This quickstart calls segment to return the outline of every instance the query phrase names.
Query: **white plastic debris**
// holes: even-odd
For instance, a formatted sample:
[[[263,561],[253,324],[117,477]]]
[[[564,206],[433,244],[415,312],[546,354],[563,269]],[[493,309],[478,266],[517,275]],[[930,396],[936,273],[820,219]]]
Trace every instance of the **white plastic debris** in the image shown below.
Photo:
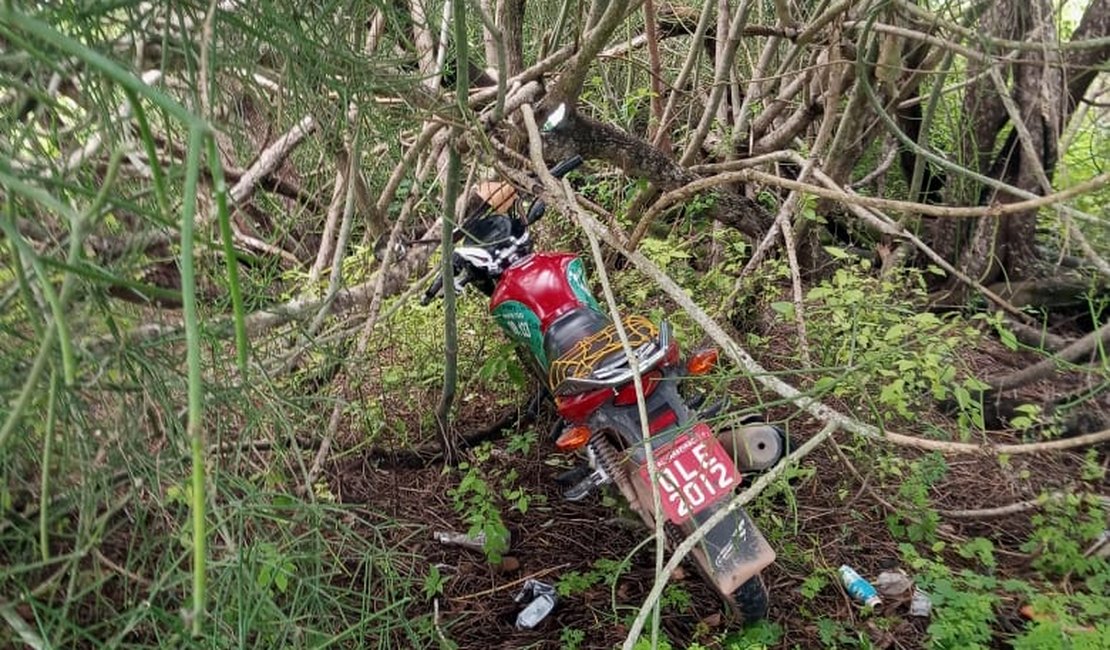
[[[877,590],[882,596],[891,597],[897,597],[907,593],[913,586],[913,582],[905,572],[900,570],[894,570],[892,571],[885,571],[879,574],[874,583]]]
[[[920,617],[929,617],[931,612],[932,604],[931,599],[927,593],[918,589],[914,589],[909,612],[911,616]]]
[[[447,531],[435,531],[432,536],[442,544],[458,546],[481,552],[485,550],[487,539],[484,531],[474,535],[469,535],[462,533]],[[509,545],[510,541],[507,530],[505,543],[506,549]]]

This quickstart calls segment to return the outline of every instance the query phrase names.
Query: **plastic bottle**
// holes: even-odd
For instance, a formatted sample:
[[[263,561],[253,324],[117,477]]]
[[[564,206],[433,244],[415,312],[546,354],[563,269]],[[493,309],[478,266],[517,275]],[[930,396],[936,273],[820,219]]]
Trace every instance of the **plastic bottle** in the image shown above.
[[[882,601],[876,590],[868,581],[863,578],[853,569],[847,565],[840,565],[839,570],[841,580],[848,594],[855,600],[865,605],[874,607],[881,603]]]

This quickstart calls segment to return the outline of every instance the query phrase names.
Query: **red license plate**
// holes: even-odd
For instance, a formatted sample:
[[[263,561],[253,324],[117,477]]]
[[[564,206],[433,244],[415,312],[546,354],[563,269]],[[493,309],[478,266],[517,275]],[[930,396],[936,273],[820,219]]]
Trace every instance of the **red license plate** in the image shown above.
[[[729,496],[740,481],[740,475],[732,460],[705,423],[696,423],[691,430],[681,435],[673,443],[654,451],[662,504],[667,519],[678,525],[722,498]],[[644,484],[650,485],[648,468],[645,464],[639,471]]]

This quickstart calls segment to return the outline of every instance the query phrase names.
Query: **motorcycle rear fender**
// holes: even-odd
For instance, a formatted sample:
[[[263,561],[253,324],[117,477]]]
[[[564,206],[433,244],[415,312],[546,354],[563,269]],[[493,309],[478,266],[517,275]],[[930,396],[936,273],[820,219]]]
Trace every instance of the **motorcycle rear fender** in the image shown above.
[[[711,529],[691,552],[703,574],[725,597],[729,596],[745,582],[775,561],[776,554],[744,509],[736,509],[727,515]],[[623,463],[628,481],[616,481],[628,503],[650,529],[654,529],[655,523],[651,488],[642,480],[639,469],[646,461],[646,450],[636,405],[618,408],[608,405],[598,410],[591,419],[591,429],[607,430],[621,436],[625,449]],[[690,424],[692,416],[678,394],[674,374],[669,368],[663,380],[646,402],[649,414],[661,408],[672,408],[683,427],[674,427],[652,438],[653,447],[660,447],[670,442],[680,429]],[[688,536],[720,509],[727,507],[729,499],[724,499],[699,513],[679,526],[684,536]]]
[[[755,576],[776,560],[776,554],[761,532],[743,508],[738,508],[730,512],[707,532],[691,553],[702,572],[722,595],[728,597],[749,579]],[[639,470],[629,462],[630,481],[634,494],[625,496],[650,528],[655,528],[651,488],[641,479]],[[728,506],[729,499],[723,499],[712,506],[696,514],[678,527],[685,537],[691,535],[717,512]]]

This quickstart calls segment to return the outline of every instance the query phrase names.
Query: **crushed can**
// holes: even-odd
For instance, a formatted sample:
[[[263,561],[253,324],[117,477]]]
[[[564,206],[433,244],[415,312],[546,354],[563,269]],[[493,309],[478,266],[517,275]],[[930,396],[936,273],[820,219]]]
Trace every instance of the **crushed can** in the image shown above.
[[[518,605],[527,603],[523,610],[519,612],[515,624],[517,630],[529,630],[534,628],[548,616],[554,609],[557,602],[556,592],[553,585],[529,578],[513,599]]]
[[[881,604],[882,600],[879,595],[874,586],[872,585],[852,568],[847,565],[841,565],[839,568],[839,574],[843,585],[846,591],[853,599],[862,604],[873,607]]]

